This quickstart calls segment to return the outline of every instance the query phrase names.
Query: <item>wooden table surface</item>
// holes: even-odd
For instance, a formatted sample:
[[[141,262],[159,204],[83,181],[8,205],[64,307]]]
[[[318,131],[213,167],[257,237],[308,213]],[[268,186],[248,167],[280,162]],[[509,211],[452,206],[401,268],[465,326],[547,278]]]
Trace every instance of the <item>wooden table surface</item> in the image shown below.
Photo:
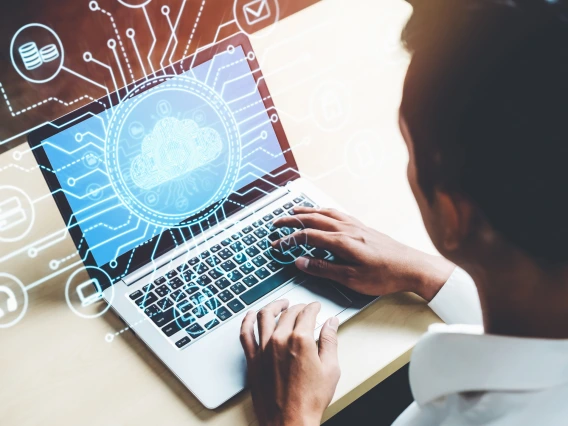
[[[275,27],[256,34],[253,43],[302,173],[365,222],[401,241],[429,252],[434,250],[427,236],[406,179],[407,153],[397,126],[397,111],[407,59],[398,46],[399,33],[411,10],[402,0],[324,0],[282,21]],[[34,160],[26,146],[20,146],[0,155],[0,185],[16,185],[32,199],[36,217],[30,234],[20,242],[0,244],[0,271],[15,275],[28,287],[29,307],[22,321],[10,328],[0,330],[0,425],[143,425],[172,424],[246,425],[255,423],[249,394],[245,391],[217,410],[209,411],[200,404],[129,330],[109,343],[105,342],[105,334],[123,329],[124,324],[111,312],[96,320],[82,319],[72,313],[65,302],[64,287],[72,269],[50,276],[49,261],[72,254],[75,249]],[[340,328],[339,350],[342,375],[334,399],[324,417],[329,418],[405,364],[416,341],[430,324],[439,320],[419,297],[403,294],[383,298]],[[319,125],[312,106],[321,85],[338,86],[349,118],[339,129],[328,130]],[[351,153],[354,141],[362,134],[373,141],[371,163],[359,164]],[[30,247],[42,247],[35,259],[28,256]]]

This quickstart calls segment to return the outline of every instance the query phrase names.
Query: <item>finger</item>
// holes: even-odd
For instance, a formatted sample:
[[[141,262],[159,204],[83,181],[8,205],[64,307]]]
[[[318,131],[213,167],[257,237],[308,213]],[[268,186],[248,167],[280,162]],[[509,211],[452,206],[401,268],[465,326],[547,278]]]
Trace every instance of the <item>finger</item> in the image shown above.
[[[351,249],[349,237],[342,233],[336,232],[331,232],[307,228],[309,229],[303,229],[288,236],[275,241],[272,244],[273,247],[278,247],[281,242],[296,241],[299,245],[303,245],[307,244],[316,247],[328,250],[346,260],[354,259],[354,255]]]
[[[338,345],[337,332],[339,324],[339,321],[337,317],[333,317],[326,321],[320,332],[320,337],[318,345],[320,359],[324,365],[333,366],[338,366]]]
[[[311,213],[309,214],[300,214],[292,216],[286,216],[279,218],[274,221],[274,225],[277,227],[283,227],[298,228],[301,223],[301,228],[310,228],[333,232],[339,231],[341,226],[340,222],[336,220],[318,213]]]
[[[255,337],[254,332],[254,325],[256,322],[256,315],[254,311],[249,311],[242,322],[240,334],[240,339],[247,361],[253,358],[257,352],[258,348],[258,344]]]
[[[294,209],[294,214],[301,214],[318,213],[336,220],[344,222],[352,222],[361,223],[359,220],[345,213],[339,211],[335,209],[325,208],[312,208],[300,206],[296,206]]]
[[[326,279],[330,279],[343,285],[347,285],[350,272],[349,271],[350,266],[335,264],[324,260],[313,258],[301,257],[296,259],[295,263],[298,269],[310,275]]]
[[[316,322],[317,316],[321,309],[321,304],[317,301],[306,306],[299,314],[296,320],[295,326],[294,330],[300,332],[300,333],[304,332],[313,333],[313,331],[316,327]]]
[[[291,334],[294,328],[297,318],[299,314],[306,306],[305,304],[300,304],[292,306],[285,311],[281,315],[275,330],[274,334],[278,333],[281,335],[285,335],[287,336]]]
[[[276,317],[281,314],[281,312],[287,309],[289,305],[289,301],[284,299],[273,302],[263,308],[259,311],[257,316],[258,320],[258,330],[260,343],[260,347],[264,349],[269,341],[273,333],[276,326]]]

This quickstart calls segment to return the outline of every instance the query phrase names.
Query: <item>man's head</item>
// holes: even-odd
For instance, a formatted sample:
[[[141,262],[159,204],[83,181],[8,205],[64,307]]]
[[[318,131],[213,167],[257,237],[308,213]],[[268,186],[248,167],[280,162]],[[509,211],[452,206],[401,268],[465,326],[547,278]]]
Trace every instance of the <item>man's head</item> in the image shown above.
[[[403,33],[403,40],[412,57],[406,79],[401,110],[401,127],[410,150],[409,179],[421,209],[428,231],[439,250],[454,261],[465,247],[478,249],[483,245],[498,240],[519,249],[540,263],[568,263],[568,10],[560,0],[414,0],[414,12]]]

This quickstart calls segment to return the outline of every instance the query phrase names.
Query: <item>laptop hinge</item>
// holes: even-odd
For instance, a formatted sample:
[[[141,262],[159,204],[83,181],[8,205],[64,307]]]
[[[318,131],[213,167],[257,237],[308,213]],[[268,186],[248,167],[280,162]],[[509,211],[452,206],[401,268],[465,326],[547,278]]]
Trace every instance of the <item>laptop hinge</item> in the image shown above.
[[[151,274],[156,270],[167,264],[178,257],[185,255],[189,251],[209,240],[262,209],[290,192],[289,187],[278,188],[278,189],[257,201],[247,208],[242,211],[235,214],[202,234],[157,258],[146,265],[123,278],[123,282],[127,285],[131,285],[143,278]]]

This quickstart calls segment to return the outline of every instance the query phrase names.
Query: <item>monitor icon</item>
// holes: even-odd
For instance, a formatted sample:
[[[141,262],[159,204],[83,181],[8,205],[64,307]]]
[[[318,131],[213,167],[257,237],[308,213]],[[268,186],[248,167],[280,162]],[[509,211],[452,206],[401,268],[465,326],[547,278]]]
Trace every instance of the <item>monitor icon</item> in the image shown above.
[[[77,286],[76,291],[80,301],[82,307],[87,307],[102,299],[103,295],[102,289],[98,280],[96,279],[91,279]]]

